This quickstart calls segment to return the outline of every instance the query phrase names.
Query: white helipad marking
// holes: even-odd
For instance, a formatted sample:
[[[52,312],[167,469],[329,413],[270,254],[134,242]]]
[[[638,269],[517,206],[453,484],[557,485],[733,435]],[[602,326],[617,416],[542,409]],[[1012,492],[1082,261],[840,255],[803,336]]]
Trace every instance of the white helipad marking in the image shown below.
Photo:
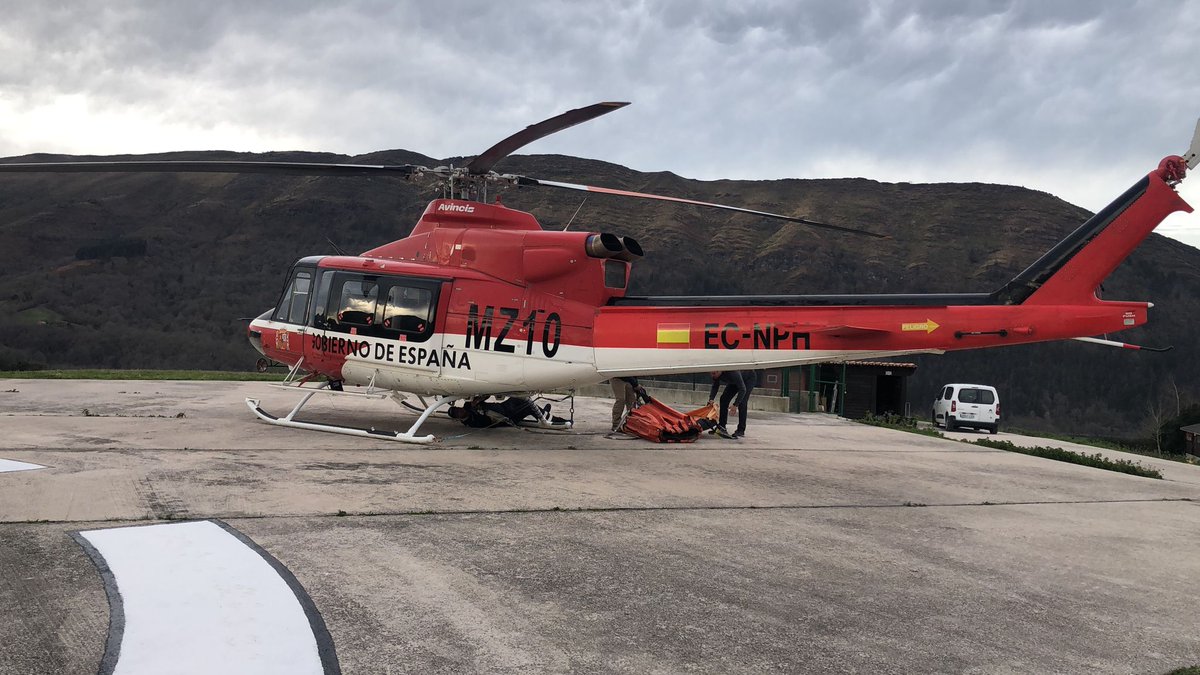
[[[261,555],[216,524],[204,521],[86,531],[79,533],[99,551],[114,576],[124,609],[124,630],[114,675],[244,673],[323,674],[316,642],[306,614],[290,587]]]
[[[0,472],[10,472],[31,470],[45,468],[44,466],[40,465],[12,460],[0,459]]]

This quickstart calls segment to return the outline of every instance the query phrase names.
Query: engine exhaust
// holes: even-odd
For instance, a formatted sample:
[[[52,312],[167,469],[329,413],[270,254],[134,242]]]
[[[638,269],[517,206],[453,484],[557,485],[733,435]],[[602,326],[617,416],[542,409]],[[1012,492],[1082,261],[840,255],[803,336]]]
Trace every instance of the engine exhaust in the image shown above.
[[[585,251],[588,256],[596,258],[609,258],[616,257],[624,252],[625,248],[622,244],[621,239],[614,235],[609,233],[596,234],[589,235],[585,242]]]
[[[644,253],[643,249],[637,241],[631,237],[620,237],[619,239],[623,250],[612,257],[627,262],[632,262],[638,258],[643,257]]]

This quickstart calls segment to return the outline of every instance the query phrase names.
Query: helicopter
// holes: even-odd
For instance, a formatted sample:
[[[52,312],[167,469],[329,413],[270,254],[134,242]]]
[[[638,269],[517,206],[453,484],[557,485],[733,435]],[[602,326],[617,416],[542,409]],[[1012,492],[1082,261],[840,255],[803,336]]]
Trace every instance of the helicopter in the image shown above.
[[[304,395],[286,416],[270,414],[252,397],[245,402],[258,418],[274,425],[415,443],[433,443],[435,436],[418,432],[433,413],[462,399],[567,390],[617,377],[765,368],[893,357],[1071,339],[1135,349],[1139,346],[1095,337],[1146,324],[1151,303],[1100,300],[1097,288],[1171,212],[1193,210],[1173,189],[1200,161],[1200,121],[1187,154],[1164,157],[1158,166],[999,289],[989,293],[684,296],[629,296],[626,292],[633,264],[645,255],[637,240],[610,232],[546,231],[532,215],[487,198],[491,185],[549,187],[720,209],[869,237],[886,235],[787,215],[663,195],[544,180],[494,171],[496,163],[533,141],[624,107],[626,102],[602,102],[565,112],[514,133],[461,166],[381,165],[235,161],[115,161],[0,163],[0,172],[200,172],[346,176],[394,176],[408,180],[431,177],[441,182],[442,195],[428,204],[409,236],[354,255],[315,255],[295,261],[276,305],[248,323],[247,339],[262,356],[290,368],[281,386]],[[297,415],[315,394],[389,398],[421,413],[405,432],[302,421]],[[564,426],[536,410],[535,426],[555,429]]]

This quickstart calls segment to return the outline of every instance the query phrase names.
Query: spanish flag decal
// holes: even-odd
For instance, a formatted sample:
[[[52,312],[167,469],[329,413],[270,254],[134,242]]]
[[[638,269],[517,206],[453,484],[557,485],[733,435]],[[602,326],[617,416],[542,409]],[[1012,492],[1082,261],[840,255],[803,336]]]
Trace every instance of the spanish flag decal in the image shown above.
[[[684,323],[659,323],[657,326],[657,348],[667,348],[688,349],[690,345],[690,324]]]

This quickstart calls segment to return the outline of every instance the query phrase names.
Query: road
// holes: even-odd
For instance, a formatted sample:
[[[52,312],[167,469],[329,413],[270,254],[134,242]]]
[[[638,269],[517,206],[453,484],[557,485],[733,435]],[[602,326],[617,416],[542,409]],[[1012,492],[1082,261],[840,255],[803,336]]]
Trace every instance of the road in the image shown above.
[[[0,465],[0,673],[185,672],[503,673],[794,672],[1160,673],[1200,662],[1196,583],[1200,571],[1199,468],[1175,464],[1165,480],[1148,479],[849,422],[825,415],[752,414],[747,440],[671,445],[607,438],[608,400],[575,399],[576,433],[565,434],[507,429],[473,431],[439,415],[428,428],[445,440],[428,447],[273,427],[253,419],[242,399],[262,398],[266,409],[286,410],[293,396],[255,383],[4,380],[0,385]],[[390,403],[336,400],[311,404],[313,419],[397,428],[413,418]]]

